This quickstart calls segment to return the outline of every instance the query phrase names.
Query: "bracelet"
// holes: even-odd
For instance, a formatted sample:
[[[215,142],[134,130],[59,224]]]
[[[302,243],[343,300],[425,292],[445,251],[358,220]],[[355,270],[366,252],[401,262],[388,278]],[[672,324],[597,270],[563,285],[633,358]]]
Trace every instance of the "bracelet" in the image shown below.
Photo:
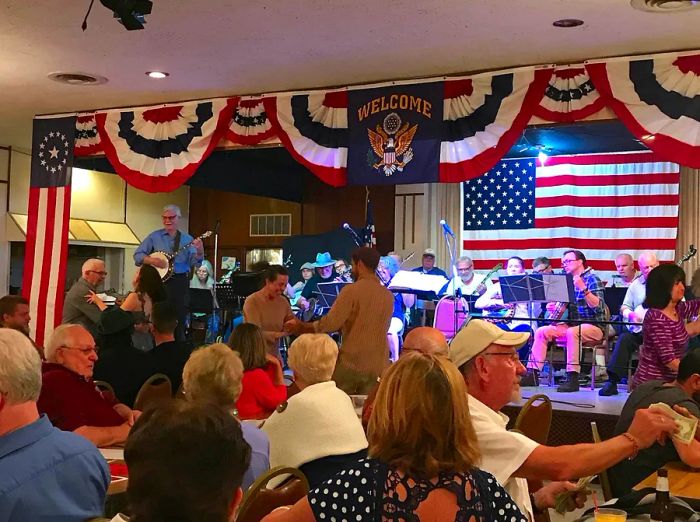
[[[590,289],[586,288],[583,293],[584,296],[586,296],[590,294],[591,293]]]
[[[628,457],[628,460],[632,460],[636,458],[638,454],[639,450],[639,444],[637,439],[633,435],[628,432],[625,432],[621,434],[632,442],[633,447],[633,451],[632,455]]]

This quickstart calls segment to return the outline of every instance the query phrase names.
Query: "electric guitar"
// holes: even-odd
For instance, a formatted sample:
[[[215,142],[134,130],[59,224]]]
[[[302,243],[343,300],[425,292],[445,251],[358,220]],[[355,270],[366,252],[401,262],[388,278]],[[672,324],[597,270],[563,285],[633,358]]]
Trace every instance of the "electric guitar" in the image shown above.
[[[156,251],[150,254],[150,257],[156,258],[165,261],[166,265],[164,268],[154,267],[158,272],[163,281],[167,281],[172,276],[174,268],[174,258],[181,252],[188,248],[198,239],[203,239],[212,235],[212,231],[206,231],[206,232],[179,248],[176,252],[172,253],[161,251]]]

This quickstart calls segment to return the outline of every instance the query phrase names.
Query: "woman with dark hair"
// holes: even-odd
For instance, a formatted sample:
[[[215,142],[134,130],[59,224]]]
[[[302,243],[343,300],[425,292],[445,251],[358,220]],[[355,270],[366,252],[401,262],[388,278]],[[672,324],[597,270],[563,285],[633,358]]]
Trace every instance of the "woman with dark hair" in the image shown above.
[[[635,386],[650,380],[659,380],[670,382],[675,379],[680,361],[687,349],[689,337],[700,333],[700,321],[687,322],[700,313],[700,301],[682,301],[685,290],[685,272],[676,264],[664,264],[653,269],[649,274],[646,284],[646,298],[643,306],[648,309],[643,321],[643,342],[640,351],[639,364],[633,380]]]
[[[413,352],[404,355],[385,372],[380,383],[368,430],[369,458],[360,460],[311,491],[293,506],[279,508],[264,518],[264,522],[308,522],[332,520],[422,520],[461,521],[473,520],[523,522],[527,520],[511,497],[492,475],[478,469],[480,454],[476,436],[469,413],[467,389],[463,378],[456,366],[444,356]]]
[[[287,390],[280,361],[273,355],[267,353],[265,340],[259,327],[251,323],[243,323],[235,328],[227,345],[239,354],[244,368],[241,393],[236,403],[240,419],[263,419],[268,417],[278,405],[287,399]]]

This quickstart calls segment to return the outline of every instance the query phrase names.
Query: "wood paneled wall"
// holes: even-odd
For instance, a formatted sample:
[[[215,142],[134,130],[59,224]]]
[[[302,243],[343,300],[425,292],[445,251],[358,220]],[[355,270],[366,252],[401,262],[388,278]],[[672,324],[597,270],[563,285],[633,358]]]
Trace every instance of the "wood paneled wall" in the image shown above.
[[[326,233],[347,222],[354,227],[363,227],[365,223],[365,187],[332,188],[309,174],[305,190],[305,201],[300,203],[211,189],[191,187],[190,200],[189,231],[195,235],[214,227],[217,219],[221,220],[219,240],[219,256],[234,256],[243,261],[247,249],[258,247],[280,247],[285,237],[249,237],[249,216],[253,214],[288,213],[292,215],[292,235]],[[393,249],[394,241],[394,186],[379,186],[369,188],[373,206],[378,248],[383,254]],[[213,241],[210,237],[205,243],[208,256],[213,255]]]

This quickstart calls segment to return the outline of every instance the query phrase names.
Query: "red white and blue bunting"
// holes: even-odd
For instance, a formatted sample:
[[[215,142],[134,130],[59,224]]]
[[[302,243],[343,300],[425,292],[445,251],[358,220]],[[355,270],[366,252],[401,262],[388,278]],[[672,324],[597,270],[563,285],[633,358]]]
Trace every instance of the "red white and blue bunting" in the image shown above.
[[[247,145],[255,145],[275,137],[275,132],[266,113],[262,98],[254,99],[237,99],[231,120],[225,138],[232,142]]]
[[[582,66],[573,66],[571,67],[559,67],[555,69],[545,91],[543,98],[534,111],[534,115],[544,120],[555,122],[572,122],[586,118],[600,111],[605,107],[605,103],[595,87],[586,69]]]
[[[320,92],[309,94],[287,95],[265,98],[265,109],[280,139],[294,158],[325,182],[333,186],[341,186],[346,184],[347,175],[348,127],[347,104],[347,90],[334,92]]]
[[[459,182],[474,178],[489,170],[515,143],[532,116],[535,107],[540,103],[546,86],[552,74],[552,69],[529,69],[510,73],[478,76],[472,78],[445,82],[444,119],[440,158],[440,182]]]
[[[171,191],[183,184],[209,155],[227,131],[236,99],[214,99],[156,108],[98,113],[96,117],[97,125],[105,154],[117,173],[131,185],[149,192]]]
[[[666,55],[644,59],[617,60],[605,63],[588,63],[586,68],[605,101],[633,134],[647,146],[667,159],[694,168],[700,168],[700,54],[686,56]]]
[[[75,139],[74,156],[78,157],[83,156],[88,156],[102,151],[102,148],[99,134],[97,130],[95,116],[94,112],[89,114],[78,114],[76,121],[76,128]]]

